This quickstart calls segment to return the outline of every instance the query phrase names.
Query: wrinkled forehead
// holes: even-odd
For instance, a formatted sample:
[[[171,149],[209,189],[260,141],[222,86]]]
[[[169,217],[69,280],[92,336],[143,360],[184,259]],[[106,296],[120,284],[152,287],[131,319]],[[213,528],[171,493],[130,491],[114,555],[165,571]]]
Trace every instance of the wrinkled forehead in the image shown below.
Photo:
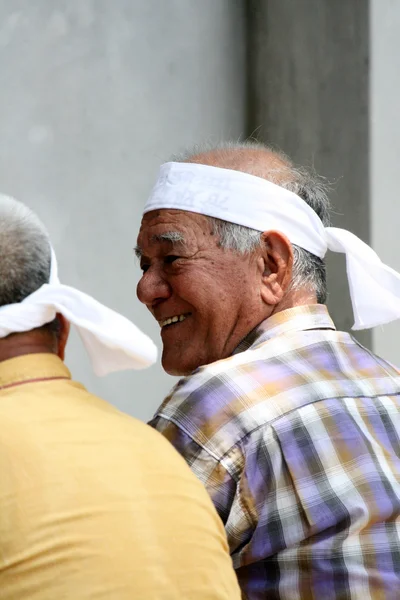
[[[197,242],[202,238],[212,235],[212,226],[208,217],[192,212],[174,209],[159,209],[147,213],[143,216],[137,240],[137,246],[143,249],[147,247],[166,242],[192,244]]]
[[[162,232],[171,228],[188,233],[192,232],[196,234],[200,232],[205,234],[211,232],[211,223],[208,217],[193,212],[174,209],[158,209],[145,214],[142,219],[138,237],[146,237],[151,236],[158,232]]]

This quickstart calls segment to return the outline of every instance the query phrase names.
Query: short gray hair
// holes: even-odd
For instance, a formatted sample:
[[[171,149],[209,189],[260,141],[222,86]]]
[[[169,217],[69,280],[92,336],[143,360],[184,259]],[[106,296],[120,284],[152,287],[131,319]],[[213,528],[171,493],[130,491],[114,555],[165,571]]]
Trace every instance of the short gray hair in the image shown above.
[[[330,204],[327,193],[327,186],[325,180],[313,171],[293,166],[288,158],[281,152],[271,149],[287,166],[281,166],[268,171],[268,180],[298,195],[312,208],[321,220],[324,226],[330,226]],[[317,303],[325,303],[327,298],[326,266],[323,260],[304,249],[293,244],[294,261],[293,266],[291,289],[305,288],[316,294]],[[210,217],[214,233],[219,236],[221,248],[231,249],[243,254],[251,252],[261,245],[261,232],[246,227]],[[234,143],[230,142],[211,147],[196,148],[196,153],[231,149],[256,149],[271,150],[264,145],[256,142],[250,142]],[[187,160],[195,153],[192,153],[184,158],[180,156],[177,160]],[[258,172],[251,173],[251,169],[245,171],[259,176]]]
[[[0,195],[0,306],[20,302],[43,285],[49,281],[51,258],[50,242],[48,234],[44,226],[36,215],[26,206],[20,202],[8,196]]]

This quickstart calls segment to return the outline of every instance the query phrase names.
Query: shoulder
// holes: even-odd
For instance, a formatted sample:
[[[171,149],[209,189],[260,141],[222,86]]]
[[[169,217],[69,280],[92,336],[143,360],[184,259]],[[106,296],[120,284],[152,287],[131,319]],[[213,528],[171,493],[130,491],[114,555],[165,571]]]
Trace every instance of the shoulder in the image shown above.
[[[199,368],[189,376],[180,380],[158,410],[154,417],[160,425],[161,419],[164,424],[157,427],[163,428],[166,423],[172,424],[184,435],[215,456],[225,455],[230,449],[254,430],[273,421],[292,408],[290,402],[283,403],[281,399],[300,387],[303,383],[298,367],[300,352],[310,346],[310,335],[297,335],[288,340],[286,336],[279,336],[227,358]],[[304,379],[304,371],[316,370],[314,365],[306,364],[303,359],[302,364]]]
[[[320,330],[298,332],[273,338],[240,353],[200,368],[177,384],[155,415],[173,423],[188,436],[209,451],[220,455],[227,452],[233,445],[259,427],[266,425],[303,406],[331,398],[357,397],[400,393],[400,377],[398,371],[361,346],[347,334],[341,332]]]
[[[186,449],[193,446],[193,452],[197,453],[199,448],[218,460],[227,455],[239,441],[261,426],[269,423],[280,414],[277,405],[268,401],[281,391],[279,387],[283,381],[287,381],[287,366],[282,362],[277,361],[275,355],[276,343],[270,352],[267,343],[256,349],[250,349],[230,357],[200,368],[188,377],[181,379],[157,411],[152,424],[176,446],[183,445]]]

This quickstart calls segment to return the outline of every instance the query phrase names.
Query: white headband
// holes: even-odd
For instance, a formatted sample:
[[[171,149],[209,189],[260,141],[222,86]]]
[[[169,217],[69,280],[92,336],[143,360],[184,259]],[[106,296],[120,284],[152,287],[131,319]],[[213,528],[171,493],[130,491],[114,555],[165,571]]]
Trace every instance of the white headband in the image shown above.
[[[170,162],[162,165],[158,179],[145,206],[144,214],[153,210],[170,208],[198,213],[248,227],[261,232],[277,230],[285,234],[292,243],[323,259],[328,250],[345,254],[349,286],[355,322],[353,329],[367,329],[400,318],[400,274],[381,262],[376,253],[356,236],[347,230],[331,227],[324,227],[316,213],[297,195],[279,186],[260,178],[237,171],[199,164]]]
[[[129,369],[143,369],[155,363],[157,356],[157,348],[149,337],[143,333],[128,319],[99,303],[95,299],[72,287],[61,284],[58,278],[57,260],[53,248],[51,248],[51,266],[49,282],[27,297],[21,302],[0,307],[0,339],[12,333],[29,331],[50,322],[60,313],[70,322],[76,326],[91,360],[94,371],[97,375],[102,376],[112,372]]]

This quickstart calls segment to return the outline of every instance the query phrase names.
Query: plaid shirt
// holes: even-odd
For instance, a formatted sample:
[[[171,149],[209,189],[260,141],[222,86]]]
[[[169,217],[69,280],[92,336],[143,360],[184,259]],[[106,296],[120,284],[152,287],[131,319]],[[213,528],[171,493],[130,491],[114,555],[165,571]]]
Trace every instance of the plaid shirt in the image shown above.
[[[294,308],[277,314],[260,324],[240,345],[231,357],[200,368],[179,382],[150,423],[171,441],[206,487],[226,527],[232,557],[244,598],[255,600],[267,599],[367,600],[400,598],[400,372],[361,346],[347,333],[337,332],[324,306],[315,305]]]

